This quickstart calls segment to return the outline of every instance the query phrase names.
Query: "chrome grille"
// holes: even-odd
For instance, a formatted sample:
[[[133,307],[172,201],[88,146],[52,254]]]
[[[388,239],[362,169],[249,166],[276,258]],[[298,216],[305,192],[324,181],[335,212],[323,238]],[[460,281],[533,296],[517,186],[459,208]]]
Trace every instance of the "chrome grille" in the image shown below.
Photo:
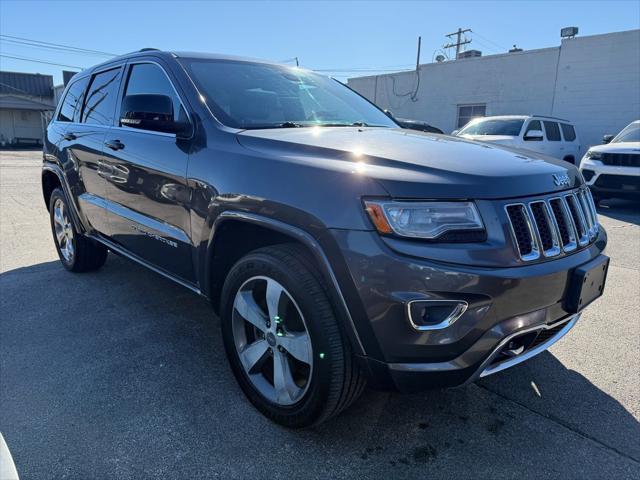
[[[542,257],[553,257],[563,253],[567,253],[588,244],[597,236],[598,228],[597,213],[593,199],[588,188],[580,188],[560,196],[543,199],[538,199],[527,202],[508,204],[505,208],[509,221],[511,233],[521,259],[525,261],[531,261]]]

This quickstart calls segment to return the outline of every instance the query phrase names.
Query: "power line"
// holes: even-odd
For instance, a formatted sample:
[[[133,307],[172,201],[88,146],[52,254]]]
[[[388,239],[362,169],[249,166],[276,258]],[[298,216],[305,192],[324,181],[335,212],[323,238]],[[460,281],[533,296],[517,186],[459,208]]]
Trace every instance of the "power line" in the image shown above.
[[[471,32],[475,35],[476,35],[485,40],[485,41],[490,43],[504,51],[508,51],[509,49],[503,46],[496,43],[480,34],[476,31],[475,30],[471,30]]]
[[[3,57],[12,59],[32,62],[57,66],[72,68],[82,70],[86,67],[70,65],[56,63],[42,60],[24,57],[14,56],[12,55],[0,54],[0,57]]]
[[[404,69],[400,69],[396,68],[392,69],[373,69],[375,68],[368,69],[362,68],[364,69],[310,69],[316,72],[340,73],[347,73],[370,72],[400,72],[404,70],[410,70],[410,66],[408,66]]]
[[[91,53],[92,54],[110,56],[110,57],[120,55],[114,53],[97,50],[88,49],[62,44],[48,42],[22,37],[0,34],[0,37],[7,39],[35,43],[44,46],[58,47],[62,48],[69,49],[79,52]]]
[[[0,38],[0,43],[9,45],[13,46],[28,47],[38,49],[44,49],[48,51],[56,51],[71,54],[90,56],[94,57],[99,56],[106,56],[106,54],[97,54],[81,51],[77,51],[71,48],[51,46],[47,45],[41,45],[36,43],[10,39]]]

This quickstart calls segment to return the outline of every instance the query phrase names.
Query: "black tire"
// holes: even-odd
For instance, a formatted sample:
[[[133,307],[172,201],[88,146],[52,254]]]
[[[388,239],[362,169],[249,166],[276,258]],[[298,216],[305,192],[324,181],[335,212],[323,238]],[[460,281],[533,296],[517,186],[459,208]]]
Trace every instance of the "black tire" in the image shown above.
[[[284,244],[255,250],[239,260],[231,269],[224,284],[221,301],[221,320],[224,345],[234,374],[242,390],[257,409],[274,422],[290,428],[299,428],[317,425],[338,414],[354,402],[361,394],[366,384],[364,374],[356,362],[340,321],[337,317],[328,296],[324,281],[313,260],[304,248],[295,244]],[[271,402],[254,387],[241,364],[234,341],[232,327],[232,315],[236,293],[246,281],[257,276],[268,277],[278,282],[287,290],[299,307],[304,317],[311,342],[314,360],[308,387],[303,396],[293,405],[284,406]]]
[[[99,269],[105,263],[108,252],[107,248],[91,239],[86,237],[79,233],[71,217],[69,216],[73,236],[71,242],[73,249],[73,254],[70,258],[66,258],[61,249],[60,243],[57,237],[54,216],[55,205],[59,201],[63,202],[66,212],[70,212],[69,204],[64,193],[61,188],[55,188],[51,195],[49,203],[50,221],[53,237],[58,255],[65,269],[74,272],[85,272]]]

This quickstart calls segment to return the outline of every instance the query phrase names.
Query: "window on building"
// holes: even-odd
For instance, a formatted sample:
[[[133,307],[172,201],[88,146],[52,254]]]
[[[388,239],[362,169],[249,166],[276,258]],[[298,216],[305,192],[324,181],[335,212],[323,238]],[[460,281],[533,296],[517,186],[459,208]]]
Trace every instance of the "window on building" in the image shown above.
[[[486,104],[476,104],[474,105],[458,105],[458,116],[457,127],[458,129],[463,127],[471,120],[478,117],[482,117],[486,116]]]
[[[172,100],[174,116],[174,120],[184,121],[186,118],[186,114],[176,93],[170,81],[167,77],[165,73],[158,65],[150,63],[143,63],[135,65],[131,68],[124,96],[131,95],[152,94],[169,96]],[[122,117],[122,111],[120,116]]]
[[[543,121],[546,132],[547,140],[550,141],[561,141],[560,130],[557,122],[549,121]]]
[[[565,141],[570,142],[575,140],[576,139],[576,135],[574,127],[572,125],[568,124],[561,123],[562,133]]]
[[[85,100],[82,115],[82,119],[83,123],[102,125],[112,125],[115,107],[121,74],[121,69],[117,68],[96,74],[93,79]]]
[[[63,122],[68,122],[79,121],[79,117],[81,109],[84,93],[90,77],[85,77],[73,83],[69,88],[62,102],[57,120]]]

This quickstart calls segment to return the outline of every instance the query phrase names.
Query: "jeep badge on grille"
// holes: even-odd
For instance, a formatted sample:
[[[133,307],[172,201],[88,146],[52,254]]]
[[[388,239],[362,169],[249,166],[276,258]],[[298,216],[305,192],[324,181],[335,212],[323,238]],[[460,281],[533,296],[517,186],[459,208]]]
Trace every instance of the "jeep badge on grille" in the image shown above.
[[[568,175],[566,174],[554,174],[552,175],[554,183],[557,186],[569,186],[570,184],[570,179]]]

